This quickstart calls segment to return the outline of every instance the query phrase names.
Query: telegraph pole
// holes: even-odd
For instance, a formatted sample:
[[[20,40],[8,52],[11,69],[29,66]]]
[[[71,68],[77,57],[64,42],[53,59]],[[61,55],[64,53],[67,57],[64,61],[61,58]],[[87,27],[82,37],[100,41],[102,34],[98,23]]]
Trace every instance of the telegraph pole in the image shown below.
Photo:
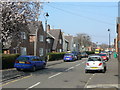
[[[108,29],[109,35],[109,58],[111,58],[110,50],[111,46],[110,41],[110,29]]]

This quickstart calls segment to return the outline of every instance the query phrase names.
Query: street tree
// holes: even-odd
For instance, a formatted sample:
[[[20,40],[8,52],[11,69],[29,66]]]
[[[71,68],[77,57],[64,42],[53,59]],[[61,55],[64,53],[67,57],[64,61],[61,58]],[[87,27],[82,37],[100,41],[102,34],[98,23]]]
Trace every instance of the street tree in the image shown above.
[[[105,50],[105,49],[109,48],[109,45],[102,43],[104,44],[100,44],[99,47]]]
[[[87,47],[91,45],[92,44],[91,39],[91,38],[88,34],[84,33],[78,33],[76,36],[78,39],[80,46],[83,47],[81,46]]]
[[[29,28],[27,26],[29,22],[34,21],[38,21],[38,16],[39,18],[42,8],[42,4],[39,2],[19,2],[15,1],[17,2],[0,2],[1,9],[0,7],[1,14],[0,12],[1,16],[1,24],[0,22],[1,26],[0,24],[1,29],[0,27],[1,35],[1,40],[0,40],[2,43],[2,48],[9,48],[14,39],[14,38],[18,38],[17,39],[20,43],[21,39],[20,41],[21,32],[25,32],[29,33]]]

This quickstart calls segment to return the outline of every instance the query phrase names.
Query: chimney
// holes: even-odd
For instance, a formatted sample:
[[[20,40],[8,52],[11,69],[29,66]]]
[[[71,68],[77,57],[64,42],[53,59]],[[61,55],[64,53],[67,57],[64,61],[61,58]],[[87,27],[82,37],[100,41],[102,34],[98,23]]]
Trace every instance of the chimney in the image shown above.
[[[48,23],[47,28],[47,32],[51,31],[50,30],[50,25]]]

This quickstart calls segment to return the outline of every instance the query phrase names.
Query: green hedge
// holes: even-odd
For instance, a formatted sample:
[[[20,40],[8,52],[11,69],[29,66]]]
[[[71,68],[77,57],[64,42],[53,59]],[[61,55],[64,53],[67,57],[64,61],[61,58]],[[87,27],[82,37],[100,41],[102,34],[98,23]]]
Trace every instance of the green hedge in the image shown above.
[[[15,67],[14,66],[14,65],[16,58],[20,55],[18,54],[2,54],[2,69],[7,69]]]
[[[65,53],[66,55],[66,52],[62,52],[60,53],[56,52],[54,53],[49,53],[47,54],[48,60],[49,61],[53,61],[63,59],[64,55]]]
[[[86,51],[86,52],[88,55],[95,54],[95,52],[93,51]]]

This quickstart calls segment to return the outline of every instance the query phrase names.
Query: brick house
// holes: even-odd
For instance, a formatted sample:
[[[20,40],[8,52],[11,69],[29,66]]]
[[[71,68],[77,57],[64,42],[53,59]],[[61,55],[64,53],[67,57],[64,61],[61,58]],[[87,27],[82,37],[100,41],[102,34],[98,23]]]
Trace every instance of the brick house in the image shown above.
[[[52,43],[51,46],[52,47],[51,50],[53,52],[63,52],[63,38],[62,34],[61,29],[50,29],[50,25],[48,25],[47,32],[48,33],[54,37],[55,38],[52,46]]]
[[[51,52],[52,52],[53,45],[54,43],[55,37],[50,34],[49,32],[45,32],[46,34],[46,47],[45,45],[46,49],[46,53]]]
[[[24,32],[21,32],[21,38],[19,40],[14,38],[14,42],[12,43],[10,48],[6,49],[9,50],[10,54],[15,53],[20,53],[22,55],[31,55],[42,56],[46,55],[46,46],[45,48],[46,43],[46,39],[45,32],[43,28],[42,22],[41,21],[37,22],[33,21],[35,22],[28,22],[30,23],[26,26],[28,27],[23,29],[30,29],[28,30],[24,30]],[[37,38],[36,40],[36,36],[37,34]]]
[[[29,25],[30,32],[29,37],[29,44],[28,55],[43,56],[46,54],[46,48],[45,47],[46,43],[45,45],[46,41],[46,38],[42,23],[41,21],[37,22],[31,22]],[[37,38],[36,40],[36,36],[37,34]]]
[[[63,52],[66,52],[70,50],[68,50],[69,42],[66,38],[65,40],[65,35],[62,31],[63,41]]]
[[[68,49],[68,51],[74,51],[74,45],[73,47],[74,43],[74,37],[71,35],[65,35],[65,39],[69,42]]]
[[[28,26],[26,25],[23,25],[23,27],[20,27],[26,29],[20,32],[20,37],[19,38],[15,36],[12,36],[12,40],[11,41],[10,40],[11,44],[5,46],[7,47],[3,48],[3,53],[6,54],[11,54],[18,53],[22,53],[21,49],[22,51],[24,48],[24,51],[28,51],[27,50],[29,46],[28,44],[29,42],[29,33]],[[26,52],[23,53],[26,54]]]

